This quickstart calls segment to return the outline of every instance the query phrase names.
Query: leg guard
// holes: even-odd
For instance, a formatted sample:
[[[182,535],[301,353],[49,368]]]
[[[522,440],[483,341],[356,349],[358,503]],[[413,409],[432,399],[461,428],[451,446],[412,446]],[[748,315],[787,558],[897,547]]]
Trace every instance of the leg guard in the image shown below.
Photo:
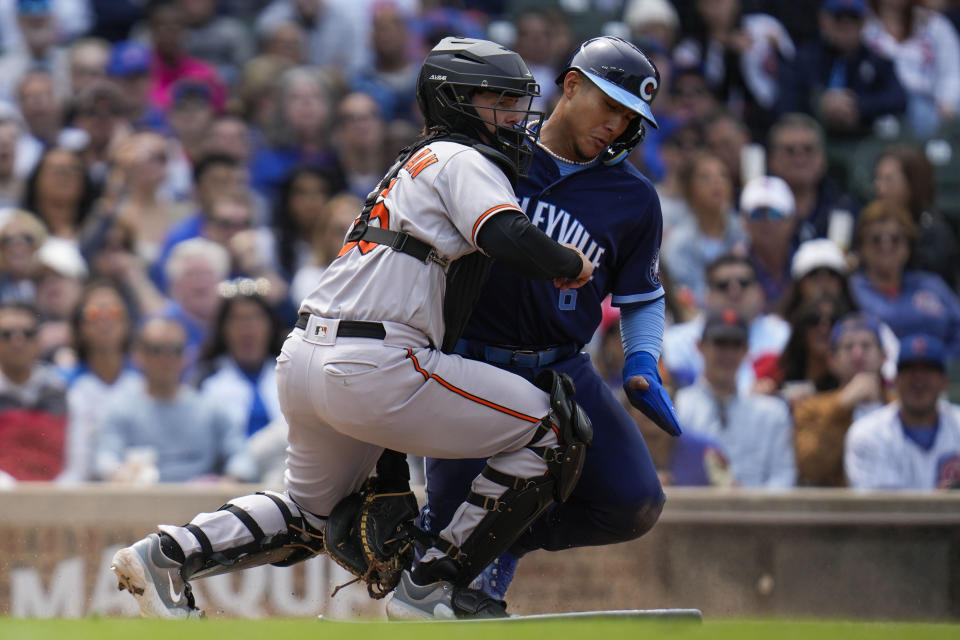
[[[215,512],[200,514],[184,527],[161,525],[160,530],[173,538],[184,551],[185,559],[181,573],[185,580],[211,576],[265,564],[288,566],[323,552],[323,519],[302,511],[288,495],[274,492],[261,492],[256,494],[233,499]]]
[[[555,480],[552,476],[542,476],[526,479],[507,475],[487,466],[481,473],[486,479],[509,488],[497,499],[471,492],[466,501],[488,511],[459,548],[439,537],[436,547],[456,563],[459,569],[455,580],[450,580],[457,586],[466,587],[492,561],[511,545],[515,539],[533,523],[554,502]]]
[[[549,474],[528,479],[511,476],[486,465],[481,474],[484,478],[507,488],[497,499],[471,491],[465,502],[483,508],[487,513],[459,548],[442,539],[435,546],[459,566],[460,570],[453,584],[465,587],[537,520],[554,501],[566,501],[581,476],[587,447],[592,440],[592,426],[584,411],[573,401],[574,385],[569,376],[546,370],[537,376],[536,385],[550,394],[551,419],[545,418],[539,425],[527,448],[535,452],[546,461]],[[560,446],[537,446],[549,432],[555,433]]]

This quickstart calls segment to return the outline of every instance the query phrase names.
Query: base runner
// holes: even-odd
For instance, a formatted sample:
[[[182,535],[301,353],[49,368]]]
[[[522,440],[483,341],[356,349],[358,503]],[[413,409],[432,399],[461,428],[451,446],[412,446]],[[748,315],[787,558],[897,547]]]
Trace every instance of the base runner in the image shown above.
[[[654,526],[666,500],[648,450],[637,426],[582,350],[600,324],[602,300],[609,294],[621,313],[621,331],[625,360],[622,387],[632,405],[673,436],[682,430],[657,370],[664,327],[664,291],[658,275],[662,219],[658,196],[650,181],[623,158],[643,139],[645,126],[657,126],[651,109],[661,81],[657,69],[638,47],[617,37],[603,36],[583,42],[558,78],[560,100],[543,127],[529,173],[519,181],[520,202],[532,224],[560,242],[576,243],[596,265],[591,283],[577,290],[559,291],[540,282],[517,278],[495,265],[455,352],[534,380],[546,368],[568,374],[577,386],[577,400],[594,424],[595,434],[579,484],[569,500],[551,507],[482,575],[482,589],[503,600],[519,556],[537,549],[555,550],[623,542],[640,537]],[[427,504],[423,520],[430,529],[446,527],[484,461],[437,459],[427,460]]]

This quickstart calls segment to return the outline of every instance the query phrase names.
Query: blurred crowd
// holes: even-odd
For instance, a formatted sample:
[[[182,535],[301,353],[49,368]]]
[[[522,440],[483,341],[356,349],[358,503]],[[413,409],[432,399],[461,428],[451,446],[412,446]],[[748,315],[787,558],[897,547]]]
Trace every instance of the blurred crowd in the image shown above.
[[[524,56],[541,87],[540,107],[549,113],[562,67],[579,42],[599,33],[631,39],[652,57],[662,78],[653,111],[659,124],[629,158],[657,187],[665,220],[660,264],[668,311],[661,369],[687,433],[672,440],[634,411],[666,484],[781,487],[824,486],[933,489],[960,485],[960,409],[948,401],[960,383],[960,259],[957,231],[960,218],[960,1],[942,0],[282,0],[0,0],[0,479],[72,482],[281,481],[286,435],[274,380],[274,361],[300,301],[340,249],[346,231],[392,160],[422,129],[414,89],[421,59],[442,36],[459,35],[495,39]],[[609,308],[589,350],[616,390],[622,360],[616,308]]]

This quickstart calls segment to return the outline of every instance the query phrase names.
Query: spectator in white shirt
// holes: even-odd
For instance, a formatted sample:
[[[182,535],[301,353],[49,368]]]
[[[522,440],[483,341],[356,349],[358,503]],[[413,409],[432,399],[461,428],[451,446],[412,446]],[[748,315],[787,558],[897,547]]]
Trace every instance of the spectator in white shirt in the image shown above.
[[[865,489],[909,489],[960,488],[960,408],[940,398],[950,382],[946,372],[946,349],[942,341],[930,335],[912,334],[901,341],[895,385],[900,399],[855,421],[846,435],[844,454],[844,466],[850,487]]]
[[[709,313],[699,345],[704,361],[703,375],[692,385],[678,392],[675,401],[678,417],[685,430],[712,437],[722,445],[728,456],[735,482],[746,487],[785,488],[795,486],[796,474],[792,421],[786,404],[779,398],[737,390],[736,373],[747,352],[748,329],[745,320],[731,307]]]

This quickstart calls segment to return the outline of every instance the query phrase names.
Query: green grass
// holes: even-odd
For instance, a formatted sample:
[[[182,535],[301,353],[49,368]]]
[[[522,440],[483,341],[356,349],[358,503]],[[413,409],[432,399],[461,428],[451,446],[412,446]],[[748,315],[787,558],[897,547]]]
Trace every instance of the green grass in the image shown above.
[[[44,620],[0,619],[0,639],[5,640],[284,640],[336,640],[342,638],[353,640],[533,640],[548,639],[605,640],[609,638],[647,638],[662,640],[882,640],[890,639],[933,640],[960,638],[960,625],[936,624],[707,620],[702,623],[650,621],[641,620],[581,621],[572,620],[465,623],[383,623],[358,624],[305,620],[203,620],[182,622],[130,619],[93,618],[76,620]]]

